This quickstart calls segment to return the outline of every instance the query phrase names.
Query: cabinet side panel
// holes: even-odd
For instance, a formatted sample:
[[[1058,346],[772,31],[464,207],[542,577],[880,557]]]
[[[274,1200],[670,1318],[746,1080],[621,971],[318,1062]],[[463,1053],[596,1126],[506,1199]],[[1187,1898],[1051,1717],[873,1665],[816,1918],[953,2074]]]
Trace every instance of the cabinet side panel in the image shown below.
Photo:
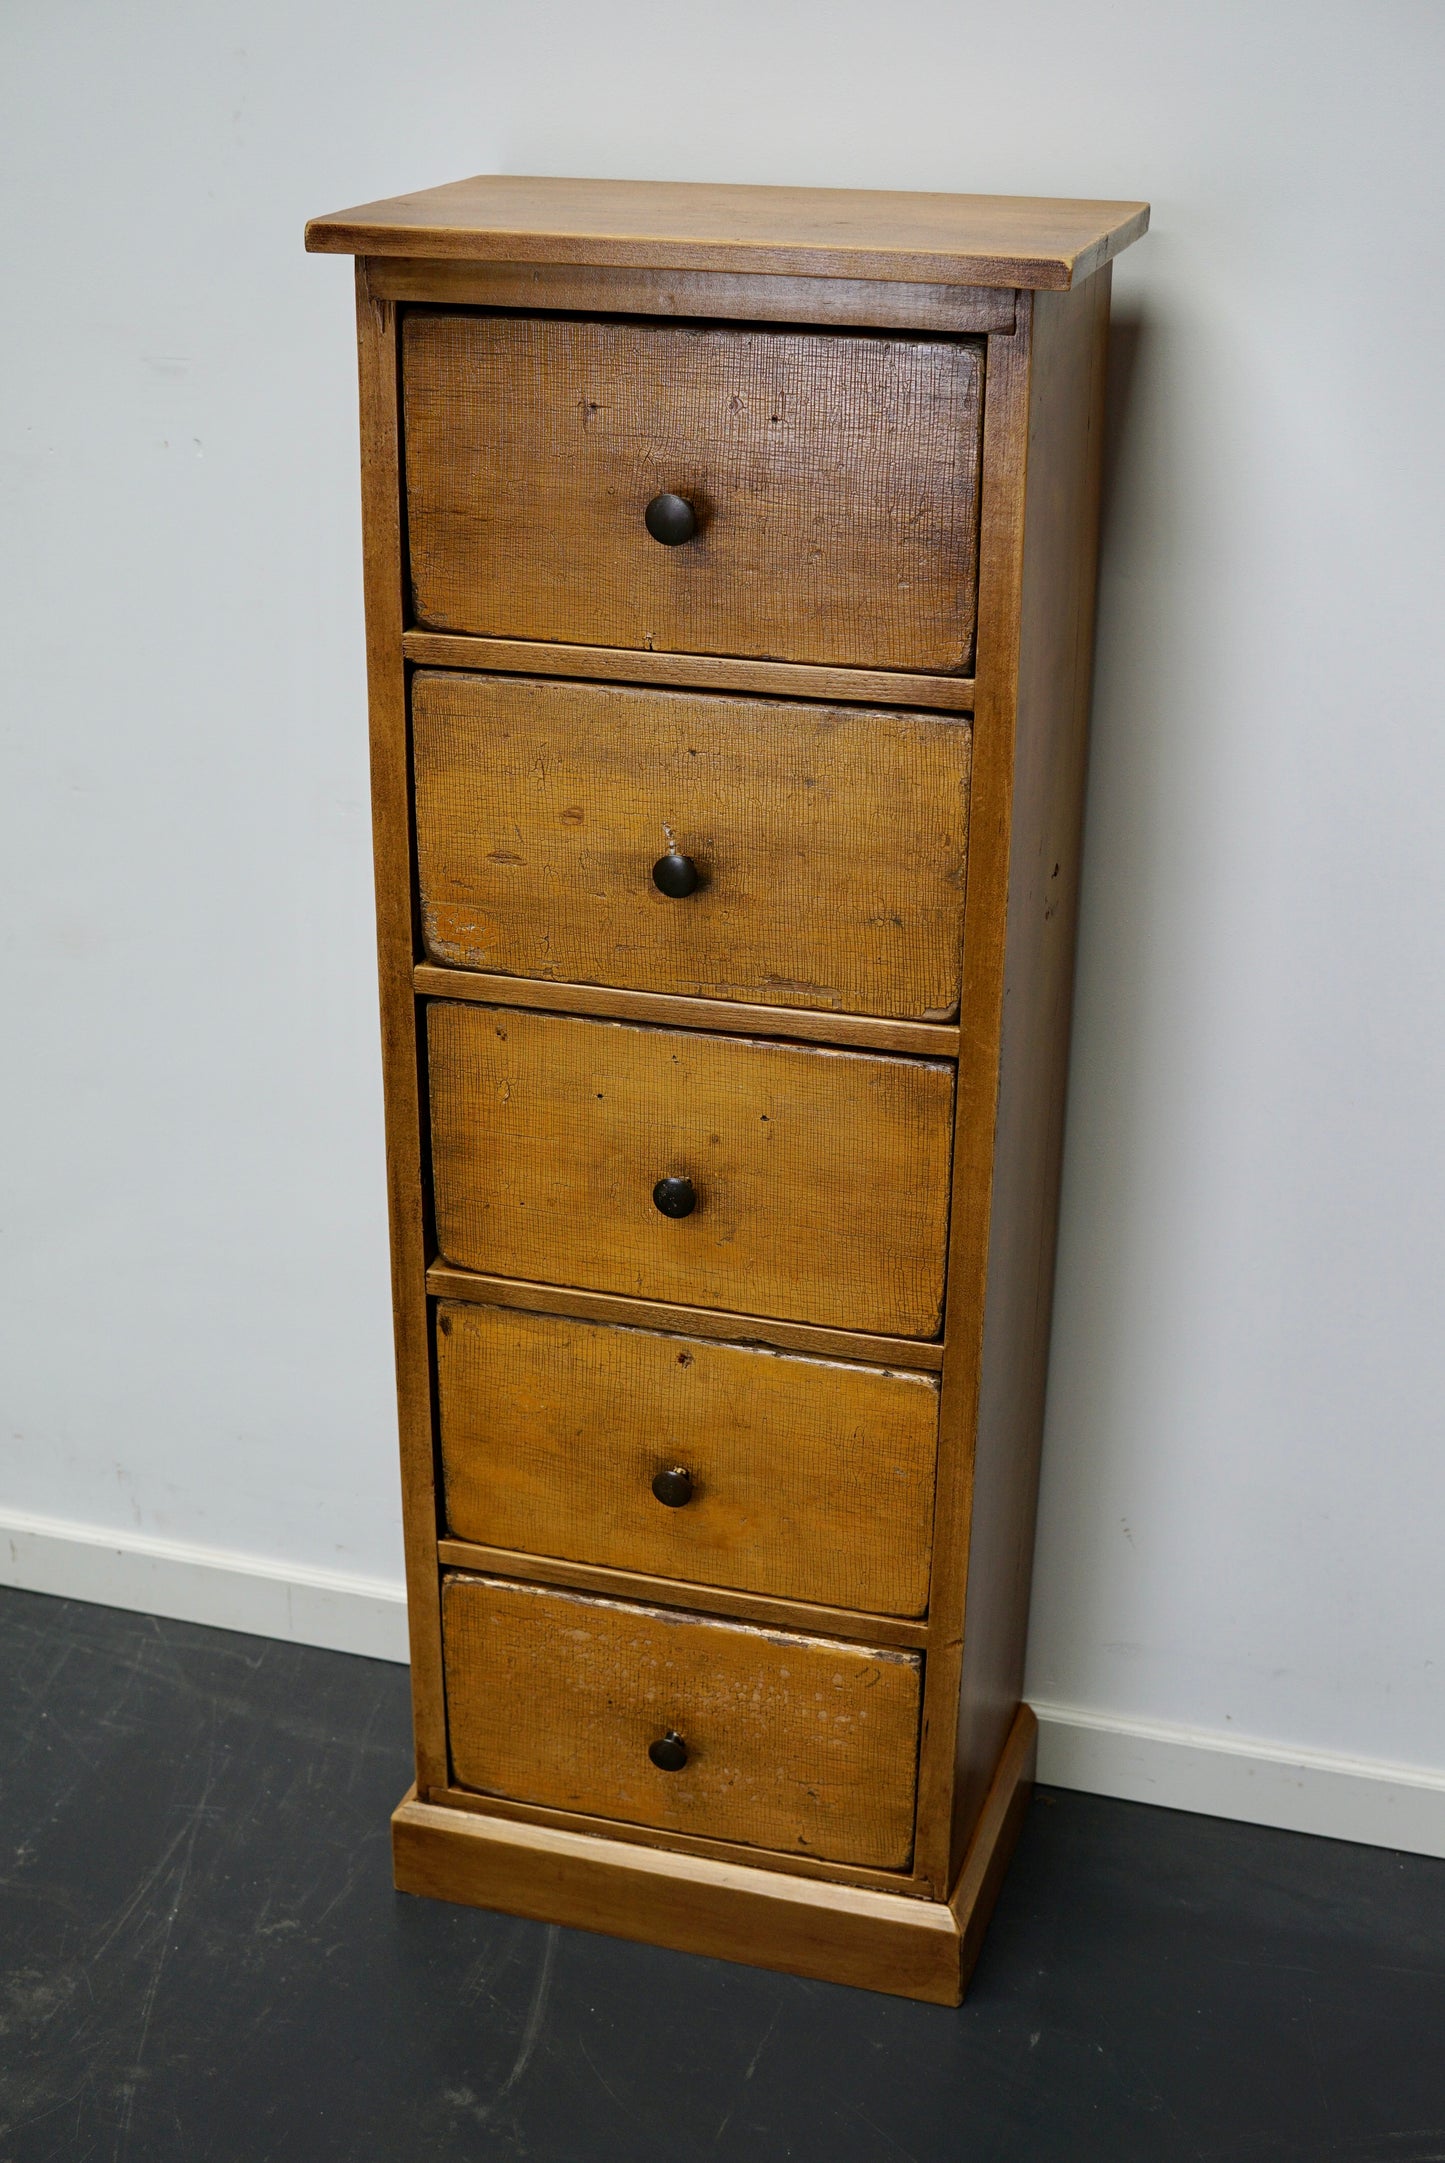
[[[422,1115],[413,973],[416,955],[412,902],[408,734],[403,653],[403,590],[396,304],[370,297],[364,262],[357,262],[357,292],[365,600],[375,875],[391,1262],[417,1781],[421,1794],[448,1781],[440,1631],[434,1431],[425,1275]]]
[[[952,1818],[976,1420],[982,1354],[1004,983],[1032,328],[1032,295],[1018,294],[1014,330],[987,341],[980,511],[980,565],[974,753],[964,926],[958,1072],[930,1613],[932,1625],[926,1674],[915,1865],[943,1899],[951,1888]]]
[[[962,1856],[1018,1708],[1022,1686],[1049,1339],[1066,1087],[1091,670],[1110,278],[1108,267],[1073,291],[1034,296],[1004,994],[983,1340],[976,1428],[954,1812],[954,1868]]]

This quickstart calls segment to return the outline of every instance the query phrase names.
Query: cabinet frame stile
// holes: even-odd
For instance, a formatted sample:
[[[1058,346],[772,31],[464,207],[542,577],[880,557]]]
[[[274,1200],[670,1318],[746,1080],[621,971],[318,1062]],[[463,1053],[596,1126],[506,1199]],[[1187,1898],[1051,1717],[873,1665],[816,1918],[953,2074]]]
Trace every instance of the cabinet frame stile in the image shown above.
[[[449,1773],[441,1645],[435,1417],[426,1272],[425,1117],[414,971],[419,949],[414,893],[408,697],[402,646],[405,588],[397,306],[370,293],[363,260],[356,265],[365,611],[373,831],[387,1171],[403,1520],[417,1789],[424,1796],[447,1785]]]

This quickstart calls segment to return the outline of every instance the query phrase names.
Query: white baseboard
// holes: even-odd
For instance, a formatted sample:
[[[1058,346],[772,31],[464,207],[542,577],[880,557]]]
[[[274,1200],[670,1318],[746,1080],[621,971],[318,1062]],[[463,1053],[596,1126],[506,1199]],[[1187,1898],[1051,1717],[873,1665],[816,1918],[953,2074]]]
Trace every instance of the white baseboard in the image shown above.
[[[0,1512],[0,1584],[164,1617],[399,1662],[409,1660],[405,1590],[399,1582],[260,1559],[235,1552],[11,1511]]]
[[[1265,1741],[1187,1727],[1138,1722],[1075,1707],[1032,1701],[1040,1726],[1038,1778],[1043,1783],[1180,1810],[1445,1858],[1445,1771],[1283,1747]]]
[[[1429,1855],[1445,1856],[1445,1771],[1297,1750],[1212,1731],[1133,1721],[1087,1709],[1033,1701],[1040,1724],[1039,1777],[1042,1783],[1171,1808]],[[229,1551],[16,1512],[0,1512],[0,1584],[401,1663],[408,1659],[404,1587],[399,1582],[269,1561]]]

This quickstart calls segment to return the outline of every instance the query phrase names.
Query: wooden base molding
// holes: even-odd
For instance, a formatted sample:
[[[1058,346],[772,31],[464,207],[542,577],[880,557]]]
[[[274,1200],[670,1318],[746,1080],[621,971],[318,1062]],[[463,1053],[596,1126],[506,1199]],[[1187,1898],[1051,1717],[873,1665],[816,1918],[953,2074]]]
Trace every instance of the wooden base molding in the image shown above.
[[[413,1789],[392,1817],[395,1882],[400,1890],[781,1971],[945,2005],[961,2003],[1032,1791],[1038,1728],[1030,1708],[1020,1705],[951,1898],[948,1904],[654,1849],[627,1842],[479,1815],[420,1801]]]

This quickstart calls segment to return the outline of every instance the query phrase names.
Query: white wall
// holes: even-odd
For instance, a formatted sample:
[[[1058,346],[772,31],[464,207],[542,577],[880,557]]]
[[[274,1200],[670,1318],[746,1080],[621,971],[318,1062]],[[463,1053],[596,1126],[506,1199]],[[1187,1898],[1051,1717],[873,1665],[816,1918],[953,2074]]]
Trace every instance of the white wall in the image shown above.
[[[1118,425],[1106,536],[1075,1069],[1030,1683],[1041,1699],[1103,1720],[1256,1736],[1279,1752],[1398,1761],[1445,1773],[1441,1267],[1441,652],[1441,166],[1436,123],[1445,16],[1426,4],[1079,5],[1079,0],[586,6],[253,0],[244,8],[12,0],[0,25],[6,332],[0,344],[5,628],[3,1381],[0,1518],[78,1521],[114,1544],[242,1551],[279,1574],[399,1575],[364,761],[350,264],[301,254],[307,214],[490,168],[1152,198],[1155,230],[1118,268]]]

